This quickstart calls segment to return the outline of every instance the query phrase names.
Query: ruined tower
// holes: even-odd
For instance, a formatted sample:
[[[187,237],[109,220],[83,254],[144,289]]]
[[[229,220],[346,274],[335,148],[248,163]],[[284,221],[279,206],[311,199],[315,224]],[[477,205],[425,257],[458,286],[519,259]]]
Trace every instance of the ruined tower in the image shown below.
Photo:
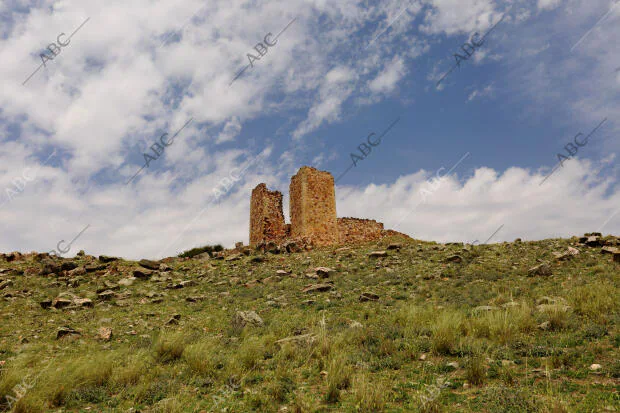
[[[290,206],[291,234],[292,238],[306,237],[311,239],[316,246],[339,244],[339,229],[337,220],[334,177],[328,172],[320,171],[314,168],[304,166],[292,177],[290,185]]]
[[[279,242],[286,237],[287,233],[283,212],[283,198],[282,193],[275,191],[269,191],[265,184],[261,182],[252,192],[250,210],[250,245],[255,246],[260,243],[272,241]]]

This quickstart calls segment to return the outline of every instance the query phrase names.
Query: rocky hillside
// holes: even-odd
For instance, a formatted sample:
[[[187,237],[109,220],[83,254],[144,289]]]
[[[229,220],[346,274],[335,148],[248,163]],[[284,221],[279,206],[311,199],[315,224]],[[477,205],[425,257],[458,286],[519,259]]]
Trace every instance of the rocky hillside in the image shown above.
[[[335,248],[264,248],[258,251],[242,246],[216,255],[133,262],[113,257],[85,255],[67,259],[36,253],[0,254],[0,411],[33,412],[57,411],[182,412],[234,411],[297,412],[342,411],[593,412],[620,411],[620,337],[619,324],[620,281],[620,239],[590,234],[584,237],[487,245],[439,244],[394,237],[373,243]]]

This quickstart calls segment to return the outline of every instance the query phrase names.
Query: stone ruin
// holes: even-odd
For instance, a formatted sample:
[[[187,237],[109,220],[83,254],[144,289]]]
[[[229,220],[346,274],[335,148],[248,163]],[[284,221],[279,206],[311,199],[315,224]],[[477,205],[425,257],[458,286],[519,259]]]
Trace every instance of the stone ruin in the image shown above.
[[[252,192],[250,210],[250,247],[257,247],[268,244],[283,245],[290,241],[298,242],[303,245],[325,246],[373,241],[392,235],[408,236],[391,230],[384,230],[383,224],[373,220],[354,218],[337,218],[334,178],[331,173],[304,166],[292,177],[289,189],[290,199],[290,224],[285,223],[283,211],[283,194],[277,191],[270,191],[264,183],[259,184]]]

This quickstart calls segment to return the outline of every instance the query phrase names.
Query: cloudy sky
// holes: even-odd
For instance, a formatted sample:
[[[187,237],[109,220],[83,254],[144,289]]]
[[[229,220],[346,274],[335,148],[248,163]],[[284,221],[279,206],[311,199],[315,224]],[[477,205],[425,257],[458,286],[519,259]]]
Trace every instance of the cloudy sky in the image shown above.
[[[598,230],[620,236],[620,193],[617,155],[620,150],[620,2],[607,0],[252,0],[110,0],[102,2],[63,0],[0,0],[0,28],[0,251],[60,251],[71,257],[81,248],[92,254],[161,258],[201,244],[247,242],[250,190],[262,181],[288,195],[289,178],[304,164],[329,171],[337,177],[338,216],[371,217],[416,238],[440,241],[498,241],[572,236]]]

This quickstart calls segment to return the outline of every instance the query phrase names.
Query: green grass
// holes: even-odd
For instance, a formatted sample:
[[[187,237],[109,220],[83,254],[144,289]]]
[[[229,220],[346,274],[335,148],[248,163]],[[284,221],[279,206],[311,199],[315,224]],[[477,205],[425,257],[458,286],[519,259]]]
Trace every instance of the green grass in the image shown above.
[[[171,258],[164,261],[172,270],[126,286],[117,282],[132,275],[136,262],[119,260],[95,272],[69,279],[62,275],[38,275],[44,263],[30,256],[21,261],[0,262],[0,268],[23,271],[2,273],[0,279],[11,279],[14,284],[1,292],[0,352],[0,411],[9,410],[8,397],[15,412],[143,411],[148,412],[255,411],[324,412],[328,411],[513,412],[577,412],[620,411],[620,332],[618,328],[620,295],[620,267],[596,248],[579,247],[583,253],[567,261],[556,262],[551,253],[575,245],[575,240],[556,239],[534,242],[485,245],[464,252],[463,246],[399,240],[404,246],[383,259],[368,259],[367,254],[394,241],[385,239],[379,247],[371,244],[353,246],[349,255],[335,254],[336,246],[297,254],[265,255],[262,262],[253,261],[256,252],[235,261]],[[42,309],[39,303],[67,292],[94,300],[93,308]],[[263,321],[263,325],[232,326],[236,311],[255,311]],[[552,277],[528,277],[526,272],[540,261],[550,262]],[[313,294],[302,293],[304,286],[324,281],[334,282],[332,291]],[[305,277],[317,266],[333,267],[337,272],[322,281]],[[82,334],[57,340],[55,335],[61,326],[71,326]],[[97,291],[112,289],[117,296],[111,301],[97,300]],[[104,341],[97,336],[100,326],[113,328],[111,341]],[[81,266],[101,263],[88,255],[71,260]],[[364,291],[379,294],[379,301],[362,302],[358,299]],[[182,289],[171,288],[183,280],[194,280],[196,284]],[[464,259],[462,263],[445,263],[446,258],[459,253]],[[194,249],[183,257],[210,251]],[[290,271],[291,275],[275,275],[279,269]],[[601,364],[601,370],[590,371],[591,364]],[[181,315],[177,322],[167,323],[176,314]]]

